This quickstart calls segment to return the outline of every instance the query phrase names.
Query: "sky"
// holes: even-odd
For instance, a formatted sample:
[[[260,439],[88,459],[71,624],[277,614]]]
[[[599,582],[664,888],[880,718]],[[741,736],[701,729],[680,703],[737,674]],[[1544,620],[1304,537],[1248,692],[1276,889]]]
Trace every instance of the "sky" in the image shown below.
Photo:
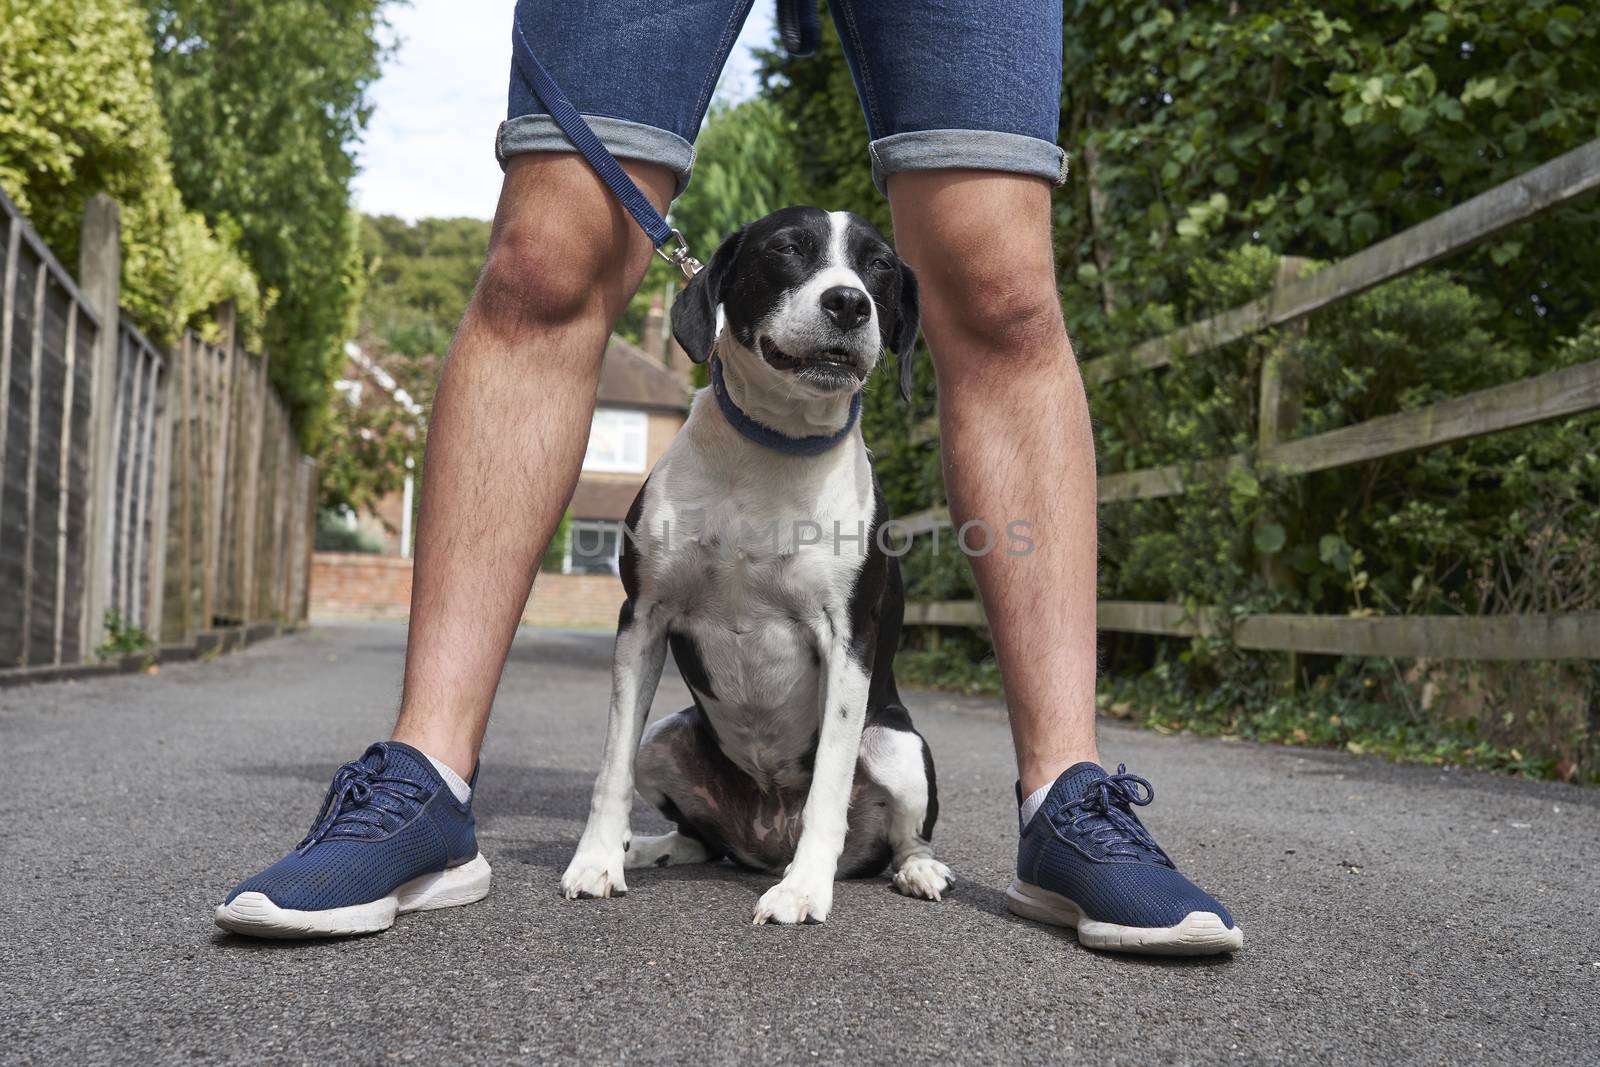
[[[494,156],[494,133],[505,112],[510,59],[511,0],[411,0],[411,4],[389,8],[392,38],[399,44],[371,93],[375,108],[359,154],[362,170],[355,183],[356,207],[367,213],[396,215],[409,219],[433,216],[491,217],[502,175]],[[738,100],[754,96],[757,86],[752,48],[768,45],[772,36],[772,3],[757,0],[716,90],[725,99]]]

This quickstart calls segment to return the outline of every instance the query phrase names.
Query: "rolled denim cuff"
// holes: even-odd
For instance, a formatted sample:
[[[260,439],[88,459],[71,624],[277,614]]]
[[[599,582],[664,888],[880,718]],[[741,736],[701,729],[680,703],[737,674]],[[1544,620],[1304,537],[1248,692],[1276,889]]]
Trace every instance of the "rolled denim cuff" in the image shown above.
[[[659,164],[671,170],[677,177],[674,197],[682,194],[688,184],[695,157],[694,146],[674,133],[651,126],[605,116],[583,115],[604,146],[616,157]],[[504,121],[499,126],[496,139],[496,156],[503,170],[509,157],[517,154],[537,152],[575,152],[575,148],[548,114],[529,114]]]
[[[872,141],[869,147],[873,180],[879,191],[886,194],[888,176],[901,171],[969,168],[1002,171],[1045,178],[1059,185],[1066,181],[1068,164],[1065,152],[1053,142],[1026,135],[984,130],[943,129],[899,133]]]

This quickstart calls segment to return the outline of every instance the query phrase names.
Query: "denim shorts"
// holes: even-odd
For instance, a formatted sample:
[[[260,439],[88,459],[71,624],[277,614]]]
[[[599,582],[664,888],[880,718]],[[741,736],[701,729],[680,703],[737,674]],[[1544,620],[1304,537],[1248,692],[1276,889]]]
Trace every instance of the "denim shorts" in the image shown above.
[[[889,174],[910,170],[976,168],[1038,176],[1058,183],[1065,178],[1066,156],[1057,144],[1062,66],[1062,0],[829,0],[865,117],[874,182],[884,192]],[[677,193],[686,187],[695,160],[693,144],[720,74],[751,7],[753,0],[517,0],[514,17],[538,58],[615,156],[665,165],[677,175]],[[573,150],[513,63],[510,82],[508,118],[497,131],[497,154],[502,164],[514,153]]]

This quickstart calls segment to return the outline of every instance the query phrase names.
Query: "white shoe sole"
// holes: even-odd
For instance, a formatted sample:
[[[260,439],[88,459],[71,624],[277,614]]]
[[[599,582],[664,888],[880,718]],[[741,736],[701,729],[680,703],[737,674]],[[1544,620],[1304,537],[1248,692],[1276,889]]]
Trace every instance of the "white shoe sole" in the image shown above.
[[[1170,927],[1135,927],[1097,921],[1087,917],[1075,903],[1068,898],[1015,879],[1006,892],[1007,907],[1013,913],[1028,919],[1075,929],[1080,943],[1094,949],[1150,954],[1196,956],[1238,951],[1243,946],[1242,930],[1236,925],[1230,928],[1214,912],[1191,912],[1179,923]]]
[[[388,896],[365,904],[315,911],[282,909],[260,892],[246,892],[216,909],[217,926],[238,934],[269,938],[303,938],[349,936],[383,931],[393,925],[396,914],[466,905],[485,898],[489,890],[492,871],[481,852],[465,865],[422,876],[400,886]]]

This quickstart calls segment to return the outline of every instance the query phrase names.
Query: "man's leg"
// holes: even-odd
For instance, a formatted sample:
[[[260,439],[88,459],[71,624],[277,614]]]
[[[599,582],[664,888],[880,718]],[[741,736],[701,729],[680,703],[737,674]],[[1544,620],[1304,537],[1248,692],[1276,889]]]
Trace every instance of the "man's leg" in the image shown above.
[[[955,524],[983,519],[996,534],[996,550],[971,559],[1003,676],[1023,796],[1053,782],[1064,769],[1080,761],[1096,762],[1095,711],[1096,472],[1086,398],[1060,310],[1052,251],[1050,185],[1043,179],[992,171],[928,170],[894,173],[888,184],[897,250],[919,273],[924,331],[936,365],[946,486]],[[1007,523],[1023,519],[1035,547],[1026,555],[1008,555]],[[968,542],[979,548],[986,538],[975,530]]]
[[[337,772],[314,827],[289,855],[234,887],[217,910],[216,923],[233,932],[266,937],[344,936],[385,930],[401,912],[467,905],[488,894],[492,872],[477,843],[470,795],[458,779],[470,779],[499,676],[540,556],[571,494],[584,453],[601,355],[614,321],[644,274],[651,247],[580,157],[544,152],[510,160],[487,261],[444,368],[428,450],[402,710],[393,741],[376,743]],[[667,166],[624,164],[657,205],[664,206],[676,177]]]
[[[924,325],[938,374],[946,481],[955,522],[983,519],[999,533],[1014,519],[1027,520],[1034,550],[1027,555],[1007,556],[1004,547],[972,561],[993,636],[1006,693],[1024,801],[1016,879],[1006,892],[1009,910],[1032,919],[1075,928],[1081,944],[1109,950],[1177,954],[1227,953],[1242,946],[1242,934],[1225,907],[1181,874],[1132,813],[1154,797],[1150,783],[1131,774],[1108,775],[1098,764],[1094,732],[1096,529],[1095,467],[1086,399],[1063,323],[1054,282],[1049,185],[1041,178],[978,170],[930,170],[893,173],[888,184],[898,250],[920,273]]]
[[[402,705],[393,736],[470,778],[505,660],[542,556],[575,486],[585,451],[602,353],[615,321],[641,281],[652,254],[651,244],[586,163],[574,154],[515,155],[509,161],[484,270],[450,350],[433,407],[425,465]],[[676,178],[663,166],[625,161],[624,166],[660,211],[666,208]]]

